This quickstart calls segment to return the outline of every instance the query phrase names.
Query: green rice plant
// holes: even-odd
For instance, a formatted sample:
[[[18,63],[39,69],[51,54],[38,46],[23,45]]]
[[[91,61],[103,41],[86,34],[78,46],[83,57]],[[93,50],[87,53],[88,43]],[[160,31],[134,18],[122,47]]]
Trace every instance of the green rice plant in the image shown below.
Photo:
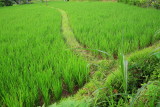
[[[78,66],[73,68],[72,66],[72,71],[73,69],[72,73],[75,74],[74,78],[75,76],[74,80],[76,84],[77,82],[78,87],[81,87],[85,84],[84,83],[88,81],[88,77],[89,73],[88,70],[89,72],[89,67],[85,66],[87,67],[82,67],[86,65],[82,64],[79,63],[81,63],[81,61],[78,61],[79,64],[75,65],[74,63],[74,66]],[[83,72],[77,72],[79,73],[75,72],[79,70],[78,69]],[[81,67],[77,67],[80,65],[83,65]]]
[[[81,58],[76,56],[70,51],[66,51],[67,47],[64,42],[61,33],[61,18],[60,13],[53,9],[51,9],[40,4],[30,4],[32,5],[27,5],[8,7],[0,8],[0,13],[4,15],[0,17],[0,70],[1,68],[0,75],[0,104],[3,106],[11,106],[15,107],[22,106],[38,106],[47,105],[61,99],[62,91],[69,87],[69,90],[65,90],[71,92],[78,84],[75,80],[75,78],[81,78],[86,80],[80,80],[80,84],[85,84],[89,70],[86,69],[87,63]],[[72,72],[74,68],[74,73]]]
[[[67,90],[71,93],[73,93],[74,89],[74,84],[75,86],[73,79],[73,75],[71,69],[67,68],[64,70],[63,77],[64,81],[67,87]],[[68,71],[70,72],[67,72]]]
[[[0,18],[0,87],[0,104],[3,106],[11,106],[15,107],[20,106],[41,106],[45,104],[46,106],[55,101],[60,100],[64,90],[67,93],[72,93],[76,90],[74,89],[82,87],[88,80],[89,72],[86,61],[80,57],[75,56],[70,50],[66,51],[67,47],[64,42],[61,32],[61,18],[60,13],[52,8],[45,7],[41,4],[30,4],[32,5],[27,5],[8,7],[0,8],[0,13],[3,14]],[[121,50],[120,46],[122,35],[124,36],[123,51],[124,54],[132,52],[146,47],[151,45],[159,40],[160,36],[157,32],[155,37],[154,32],[160,28],[159,11],[152,9],[144,9],[117,3],[85,2],[81,3],[75,2],[68,3],[56,2],[50,2],[49,5],[64,9],[68,13],[69,19],[72,28],[77,40],[83,45],[90,49],[106,51],[117,60],[118,54]],[[124,85],[118,89],[125,91],[125,97],[128,92],[128,84],[127,63],[122,53],[120,57],[121,67],[121,71],[116,78],[120,78],[121,81],[116,82]],[[111,105],[117,104],[114,101],[115,96],[111,100]],[[94,55],[99,55],[101,51],[94,51]],[[123,99],[120,99],[119,105],[123,104]],[[108,54],[104,54],[103,57],[109,57]],[[150,68],[148,66],[145,70]],[[116,84],[118,88],[120,86]],[[155,71],[156,75],[157,71]]]
[[[124,54],[127,54],[146,47],[151,45],[156,42],[160,40],[160,35],[154,36],[156,31],[160,30],[160,26],[159,24],[160,22],[159,18],[160,12],[157,10],[149,8],[150,9],[146,9],[132,6],[119,3],[107,2],[74,2],[65,3],[57,2],[53,2],[55,3],[50,2],[49,5],[52,6],[60,8],[66,11],[68,14],[69,19],[71,27],[73,30],[75,36],[78,41],[87,48],[91,49],[95,49],[105,51],[113,55],[114,58],[117,59],[118,54],[120,50],[119,45],[121,44],[121,40],[122,34],[124,37]],[[94,55],[99,55],[100,53],[96,51],[92,53],[96,54]],[[102,56],[105,57],[109,57],[106,55]]]
[[[62,95],[62,91],[63,87],[62,86],[62,82],[59,78],[59,77],[54,76],[52,77],[53,79],[52,84],[53,82],[52,88],[53,94],[54,92],[54,97],[56,100],[60,100]]]

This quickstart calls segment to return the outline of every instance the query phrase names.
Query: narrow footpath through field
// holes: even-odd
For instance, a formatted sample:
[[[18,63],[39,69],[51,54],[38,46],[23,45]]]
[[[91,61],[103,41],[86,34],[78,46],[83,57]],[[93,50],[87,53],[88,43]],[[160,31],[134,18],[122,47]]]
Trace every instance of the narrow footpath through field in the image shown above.
[[[80,43],[76,39],[71,27],[70,26],[69,19],[67,14],[66,11],[63,10],[59,8],[48,6],[50,8],[55,9],[61,13],[61,18],[62,16],[61,23],[61,31],[66,44],[68,45],[68,49],[74,51],[74,55],[75,54],[83,58],[85,59],[83,60],[86,60],[89,65],[90,69],[90,77],[91,77],[89,81],[95,81],[95,80],[91,78],[93,78],[96,71],[98,71],[102,74],[104,78],[103,79],[101,78],[100,80],[96,80],[96,84],[95,84],[96,86],[97,82],[99,82],[98,84],[100,83],[102,85],[97,85],[99,86],[95,89],[100,88],[102,87],[105,82],[104,81],[106,80],[106,76],[107,76],[104,72],[103,74],[103,69],[104,69],[106,68],[102,66],[101,63],[106,64],[106,62],[109,66],[110,61],[106,59],[101,57],[101,55],[97,56],[93,55],[92,52],[93,51],[97,51],[101,53],[107,54],[109,53],[106,53],[100,50],[93,49],[89,49],[85,47]],[[81,88],[82,91],[86,89],[84,88],[91,82],[87,82],[84,86],[85,87]],[[116,68],[113,63],[113,65],[110,69]],[[76,93],[77,94],[73,93],[76,95],[80,94],[79,93],[78,89]],[[92,88],[93,92],[95,91],[94,88]],[[66,97],[70,95],[69,93],[67,96],[64,97]]]
[[[112,55],[108,55],[111,56],[110,59],[100,58],[102,56],[96,56],[91,53],[92,49],[88,49],[82,45],[82,44],[77,41],[71,27],[70,26],[69,19],[67,14],[66,11],[63,10],[59,8],[51,7],[49,7],[58,10],[61,14],[62,19],[61,31],[62,29],[62,34],[66,44],[67,44],[69,49],[73,50],[77,55],[82,57],[91,65],[90,67],[90,71],[91,77],[89,81],[79,90],[78,89],[76,93],[73,94],[75,95],[71,97],[74,99],[79,98],[77,99],[82,99],[87,96],[91,98],[93,97],[95,93],[102,89],[106,89],[106,84],[110,84],[110,82],[111,80],[116,78],[115,75],[119,75],[121,71],[119,70],[119,66],[117,58],[113,58]],[[135,54],[133,53],[134,54],[130,54],[126,55],[127,59],[131,56]],[[99,50],[93,50],[94,51],[98,51],[106,54],[109,54]],[[154,47],[150,46],[148,47],[152,48]],[[143,50],[142,48],[141,50],[137,50],[139,51]],[[117,74],[114,73],[116,72]]]
[[[85,58],[85,61],[86,59],[89,63],[94,61],[98,61],[100,58],[94,56],[90,51],[92,49],[88,49],[81,45],[76,39],[71,27],[70,28],[69,19],[67,14],[64,10],[57,8],[53,7],[49,7],[57,10],[61,13],[62,19],[62,25],[61,27],[63,36],[65,41],[69,48],[70,49],[74,51],[75,53],[76,54],[84,58]]]

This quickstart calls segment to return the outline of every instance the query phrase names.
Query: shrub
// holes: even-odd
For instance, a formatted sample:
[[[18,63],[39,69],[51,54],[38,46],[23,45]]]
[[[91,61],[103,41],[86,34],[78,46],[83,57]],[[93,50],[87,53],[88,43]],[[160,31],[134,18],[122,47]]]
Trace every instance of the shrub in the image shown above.
[[[160,9],[160,0],[159,1],[157,0],[158,1],[154,1],[150,4],[157,9]]]
[[[0,7],[4,6],[4,0],[0,0]]]
[[[156,56],[160,53],[156,52],[153,53],[152,50],[147,50],[142,52],[141,52],[134,56],[129,59],[130,60],[129,71],[129,90],[134,92],[138,89],[136,88],[140,88],[142,83],[146,83],[150,80],[157,80],[159,77],[160,73],[160,69],[159,65],[160,65],[159,57]]]
[[[13,1],[11,0],[0,0],[0,7],[5,6],[12,6],[13,5]]]
[[[133,106],[135,107],[145,107],[143,106],[152,107],[159,107],[158,103],[159,104],[160,93],[159,89],[160,91],[160,81],[151,81],[146,84],[143,84],[143,87],[139,89],[137,93],[133,99],[132,98],[131,106],[135,105]]]
[[[160,0],[124,0],[126,1],[122,0],[118,0],[118,2],[124,2],[130,4],[139,6],[143,7],[147,7],[151,6],[157,9],[160,9]]]

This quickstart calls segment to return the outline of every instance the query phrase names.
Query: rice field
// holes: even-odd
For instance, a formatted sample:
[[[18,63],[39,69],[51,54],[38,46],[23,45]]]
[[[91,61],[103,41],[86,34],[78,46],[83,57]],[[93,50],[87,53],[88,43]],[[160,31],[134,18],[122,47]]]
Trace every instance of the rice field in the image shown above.
[[[78,41],[85,46],[92,49],[99,49],[114,55],[115,58],[122,47],[123,49],[125,54],[130,53],[137,50],[142,49],[147,46],[149,46],[156,42],[156,41],[160,40],[160,34],[156,35],[156,33],[160,31],[160,11],[158,10],[149,8],[149,9],[137,7],[119,3],[109,2],[76,2],[77,3],[73,2],[69,3],[50,3],[50,5],[60,8],[64,9],[67,12],[70,19],[71,28],[72,28],[75,35]],[[123,40],[123,46],[121,45]],[[94,53],[98,54],[100,53],[96,52]]]
[[[82,57],[75,54],[67,45],[62,32],[62,18],[61,13],[54,8],[50,8],[49,6],[59,8],[65,11],[68,16],[71,28],[77,41],[86,48],[100,50],[107,52],[112,55],[116,59],[120,51],[123,49],[125,55],[151,45],[160,40],[160,23],[160,11],[155,9],[150,8],[146,9],[119,3],[107,2],[48,2],[49,7],[41,3],[36,3],[32,4],[8,7],[0,7],[0,105],[3,107],[30,107],[46,105],[46,106],[76,92],[80,88],[89,80],[89,76],[90,70],[87,61]],[[97,51],[93,51],[93,54],[97,55],[101,54]],[[106,58],[106,55],[101,55]]]
[[[52,9],[39,5],[33,4],[34,5],[29,5],[10,7],[0,8],[0,13],[3,14],[0,18],[0,80],[0,105],[10,107],[21,107],[26,106],[31,107],[45,104],[47,105],[50,103],[60,99],[62,95],[69,94],[74,92],[75,87],[82,87],[85,82],[87,81],[88,73],[87,63],[81,58],[76,56],[69,50],[67,50],[67,47],[64,42],[62,36],[60,32],[61,22],[61,18],[60,14],[56,11]]]

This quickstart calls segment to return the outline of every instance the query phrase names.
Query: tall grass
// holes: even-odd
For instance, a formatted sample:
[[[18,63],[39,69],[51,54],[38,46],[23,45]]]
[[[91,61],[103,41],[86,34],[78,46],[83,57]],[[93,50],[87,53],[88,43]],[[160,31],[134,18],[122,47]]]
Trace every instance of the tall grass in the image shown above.
[[[48,4],[62,9],[63,9],[67,12],[70,20],[69,20],[74,33],[78,41],[82,44],[88,48],[101,50],[104,51],[108,52],[114,56],[115,58],[117,57],[120,50],[119,45],[121,44],[121,40],[122,34],[124,37],[124,54],[129,53],[130,53],[136,50],[143,49],[144,47],[152,45],[156,41],[160,40],[160,35],[154,36],[155,32],[159,30],[160,28],[160,24],[159,26],[160,20],[160,11],[159,11],[155,9],[146,9],[132,6],[118,3],[106,2],[78,2],[63,3],[59,2],[55,3],[56,2]],[[100,53],[96,51],[94,52],[97,56]]]
[[[8,7],[0,8],[0,15],[1,13],[0,22],[0,83],[0,105],[3,106],[13,107],[32,106],[36,106],[45,104],[46,106],[52,102],[56,101],[60,99],[64,91],[68,93],[73,93],[75,87],[82,87],[87,80],[89,71],[87,67],[87,63],[81,58],[76,56],[70,51],[66,51],[67,47],[64,42],[62,36],[60,32],[61,28],[61,18],[60,13],[53,9],[50,9],[39,4],[31,4],[33,5],[28,5]]]
[[[126,61],[124,55],[122,54],[120,59],[121,65],[120,63],[121,67],[122,78],[122,82],[123,80],[122,85],[124,89],[124,93],[127,94],[128,80],[128,72],[127,74],[128,70],[127,72],[128,68],[128,61]]]

